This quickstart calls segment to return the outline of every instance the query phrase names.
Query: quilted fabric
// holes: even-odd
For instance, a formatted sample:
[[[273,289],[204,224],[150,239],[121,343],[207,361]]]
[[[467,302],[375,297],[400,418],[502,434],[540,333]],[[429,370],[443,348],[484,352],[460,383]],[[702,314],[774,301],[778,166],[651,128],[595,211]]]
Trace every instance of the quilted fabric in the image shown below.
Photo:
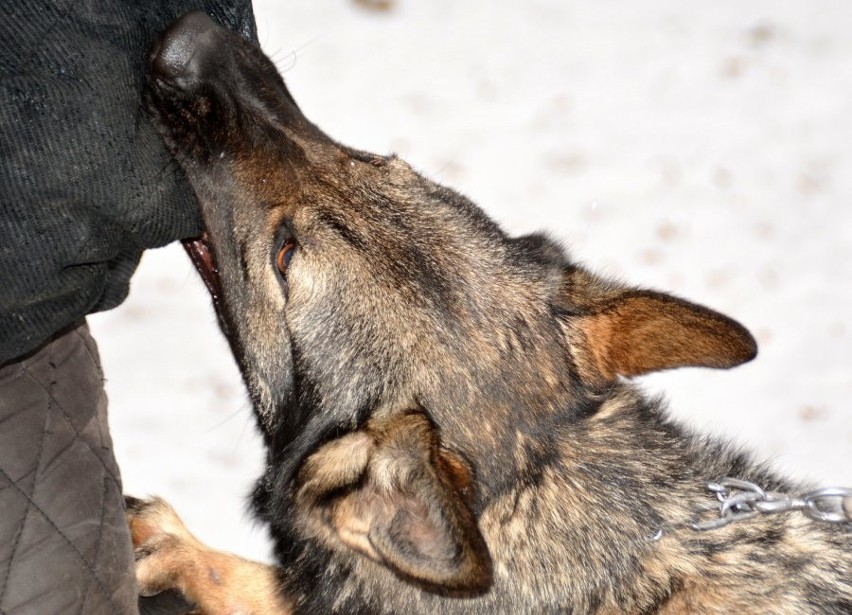
[[[107,404],[97,350],[84,322],[60,335],[31,356],[0,368],[0,614],[13,615],[132,613],[136,611],[136,588],[133,573],[133,556],[125,518],[119,472],[113,455],[107,420]]]
[[[52,334],[89,313],[114,307],[126,297],[129,281],[144,250],[200,233],[200,216],[184,176],[165,150],[140,105],[146,53],[155,38],[175,19],[190,10],[202,8],[218,21],[251,39],[257,39],[250,0],[13,0],[0,3],[0,290],[0,363],[26,353],[45,342]]]

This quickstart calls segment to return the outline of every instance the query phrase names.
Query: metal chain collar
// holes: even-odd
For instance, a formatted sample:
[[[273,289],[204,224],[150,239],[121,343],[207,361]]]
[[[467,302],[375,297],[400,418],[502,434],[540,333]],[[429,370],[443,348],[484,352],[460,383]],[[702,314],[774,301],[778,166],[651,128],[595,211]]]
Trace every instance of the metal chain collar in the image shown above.
[[[764,490],[752,482],[726,477],[716,482],[707,482],[707,488],[714,493],[719,501],[719,505],[709,505],[702,508],[687,525],[696,531],[707,531],[723,527],[734,522],[754,517],[760,514],[773,514],[799,510],[812,519],[837,524],[852,523],[852,488],[830,487],[817,489],[799,496]],[[700,520],[704,513],[718,510],[718,517],[705,520]]]

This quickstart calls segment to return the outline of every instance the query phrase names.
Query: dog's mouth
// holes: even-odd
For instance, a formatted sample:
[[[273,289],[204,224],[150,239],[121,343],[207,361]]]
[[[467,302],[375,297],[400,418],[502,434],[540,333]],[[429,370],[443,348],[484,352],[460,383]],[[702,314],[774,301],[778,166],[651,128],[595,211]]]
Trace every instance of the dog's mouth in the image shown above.
[[[213,303],[220,320],[222,320],[222,286],[217,265],[209,244],[206,232],[199,237],[182,240],[183,246],[189,257],[202,279],[212,298]]]

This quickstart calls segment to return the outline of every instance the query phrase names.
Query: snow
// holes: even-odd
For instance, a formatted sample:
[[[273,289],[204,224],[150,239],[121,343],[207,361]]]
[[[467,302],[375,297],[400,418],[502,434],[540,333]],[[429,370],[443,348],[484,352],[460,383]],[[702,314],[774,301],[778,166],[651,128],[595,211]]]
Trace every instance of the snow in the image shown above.
[[[702,430],[725,435],[772,459],[781,470],[825,484],[852,484],[852,324],[852,215],[848,196],[852,194],[852,39],[848,35],[852,4],[828,0],[700,3],[666,0],[632,6],[606,0],[583,4],[552,0],[498,3],[487,0],[397,0],[385,11],[350,0],[256,1],[262,45],[275,58],[306,115],[336,139],[366,150],[397,152],[429,176],[470,196],[514,234],[546,229],[593,269],[639,285],[667,290],[734,316],[753,331],[761,344],[758,360],[732,371],[684,370],[644,378],[647,391],[666,394],[674,416]],[[128,494],[158,493],[170,500],[201,539],[247,556],[268,558],[267,540],[245,514],[245,497],[263,464],[262,450],[235,365],[217,326],[206,291],[179,246],[146,253],[127,302],[115,311],[90,317],[108,379],[113,437]]]

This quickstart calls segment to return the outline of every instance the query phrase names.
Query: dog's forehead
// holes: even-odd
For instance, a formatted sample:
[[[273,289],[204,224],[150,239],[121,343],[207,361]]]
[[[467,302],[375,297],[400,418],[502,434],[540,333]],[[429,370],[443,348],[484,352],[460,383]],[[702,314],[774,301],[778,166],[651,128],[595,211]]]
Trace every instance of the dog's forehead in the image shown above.
[[[284,145],[278,151],[274,148],[250,151],[233,162],[233,176],[239,189],[251,195],[244,206],[259,210],[274,228],[286,220],[304,224],[320,222],[327,223],[340,219],[378,226],[391,223],[400,231],[417,218],[432,217],[442,208],[454,209],[456,196],[442,198],[436,194],[437,186],[417,174],[408,163],[394,156],[381,156],[357,152],[357,157],[351,154],[352,150],[338,145],[298,139]],[[431,231],[441,231],[432,224]]]

